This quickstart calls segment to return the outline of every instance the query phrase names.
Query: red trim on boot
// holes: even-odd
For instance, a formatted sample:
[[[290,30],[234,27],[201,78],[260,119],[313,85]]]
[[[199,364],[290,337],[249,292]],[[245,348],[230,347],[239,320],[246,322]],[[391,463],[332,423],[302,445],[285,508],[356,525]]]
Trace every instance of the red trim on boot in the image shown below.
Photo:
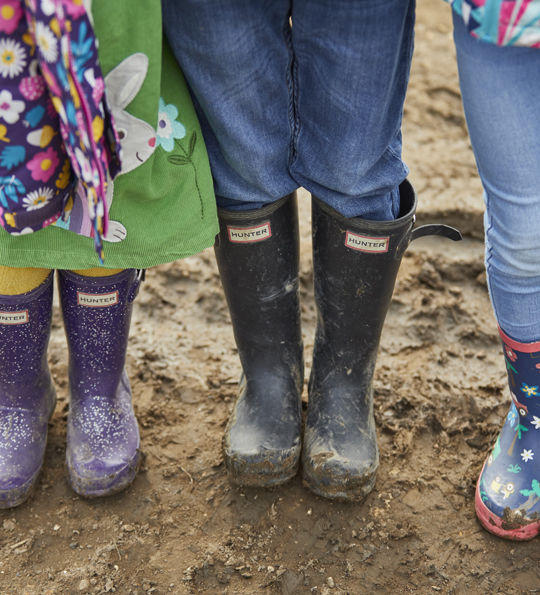
[[[532,343],[520,343],[513,340],[504,333],[500,327],[498,327],[499,333],[502,339],[508,346],[517,351],[523,353],[534,353],[540,351],[540,341]]]

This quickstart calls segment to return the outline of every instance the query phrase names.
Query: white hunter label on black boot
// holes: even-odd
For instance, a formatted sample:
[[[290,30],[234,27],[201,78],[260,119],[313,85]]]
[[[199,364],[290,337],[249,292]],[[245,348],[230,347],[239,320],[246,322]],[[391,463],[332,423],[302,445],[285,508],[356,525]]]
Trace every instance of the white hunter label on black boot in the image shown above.
[[[377,238],[363,236],[347,231],[345,241],[345,245],[348,247],[359,251],[375,253],[384,253],[388,251],[389,245],[389,237]]]
[[[266,222],[262,224],[254,227],[235,227],[227,226],[229,241],[237,243],[251,243],[266,240],[272,236],[270,222]]]
[[[10,325],[23,324],[29,321],[28,309],[24,311],[14,312],[0,312],[0,324]]]
[[[104,294],[90,294],[77,291],[78,305],[90,307],[106,307],[118,304],[119,298],[118,291],[110,293]]]

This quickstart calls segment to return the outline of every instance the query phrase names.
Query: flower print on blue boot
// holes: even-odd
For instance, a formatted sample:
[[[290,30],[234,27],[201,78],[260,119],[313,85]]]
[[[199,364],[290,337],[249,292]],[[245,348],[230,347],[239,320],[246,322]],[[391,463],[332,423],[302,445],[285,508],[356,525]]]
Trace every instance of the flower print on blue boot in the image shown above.
[[[540,342],[524,344],[512,340],[499,329],[502,338],[512,403],[504,424],[491,453],[485,462],[477,484],[476,497],[476,513],[483,526],[489,531],[501,537],[512,540],[526,540],[535,537],[540,531]]]

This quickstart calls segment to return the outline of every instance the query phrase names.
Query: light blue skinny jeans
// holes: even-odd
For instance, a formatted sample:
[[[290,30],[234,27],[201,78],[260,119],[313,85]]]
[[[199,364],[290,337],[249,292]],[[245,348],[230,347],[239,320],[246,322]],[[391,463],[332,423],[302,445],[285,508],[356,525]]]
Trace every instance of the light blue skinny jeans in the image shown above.
[[[540,341],[540,49],[517,47],[501,47],[478,41],[469,35],[460,17],[454,16],[454,36],[457,52],[460,83],[466,119],[479,173],[484,187],[486,263],[489,290],[497,322],[503,331],[514,340],[523,343]]]
[[[232,209],[255,209],[275,201],[302,186],[347,217],[360,217],[377,220],[393,220],[399,212],[399,185],[409,172],[401,158],[401,126],[403,106],[413,49],[414,0],[196,0],[162,0],[165,32],[190,87],[210,158],[219,207]]]

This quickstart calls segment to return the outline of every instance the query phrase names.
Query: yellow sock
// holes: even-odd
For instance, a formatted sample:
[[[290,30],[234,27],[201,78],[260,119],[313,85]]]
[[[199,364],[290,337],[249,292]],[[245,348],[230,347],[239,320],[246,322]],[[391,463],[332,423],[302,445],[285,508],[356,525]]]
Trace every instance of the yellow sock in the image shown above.
[[[0,295],[18,295],[26,293],[40,286],[48,276],[52,269],[38,268],[16,268],[0,266]]]
[[[125,269],[109,269],[111,270],[100,268],[92,268],[90,269],[78,270],[74,270],[73,272],[80,275],[84,276],[95,277],[102,277],[111,276],[120,273]]]

